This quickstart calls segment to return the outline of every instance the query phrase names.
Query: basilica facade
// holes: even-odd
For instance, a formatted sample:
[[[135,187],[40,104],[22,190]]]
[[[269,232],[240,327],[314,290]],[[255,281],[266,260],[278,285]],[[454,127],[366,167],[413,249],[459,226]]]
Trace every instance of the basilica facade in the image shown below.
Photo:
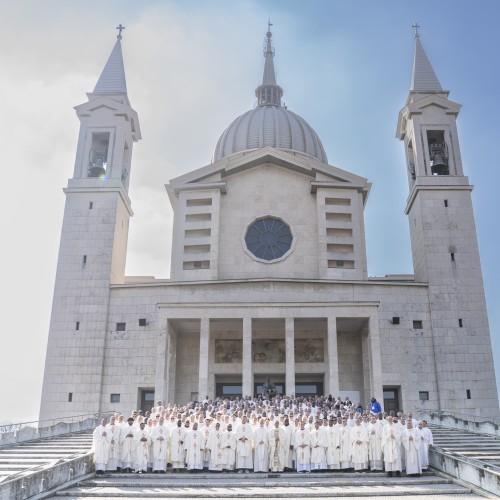
[[[40,420],[110,410],[128,412],[134,408],[151,406],[154,400],[182,403],[220,396],[254,396],[271,382],[280,394],[348,396],[357,403],[376,397],[387,410],[423,408],[497,416],[498,400],[469,180],[463,171],[456,121],[461,105],[449,100],[416,35],[411,87],[397,122],[397,135],[406,154],[409,192],[405,210],[409,221],[415,274],[368,277],[364,222],[364,212],[371,184],[367,179],[329,164],[320,139],[310,124],[282,104],[283,88],[276,83],[271,32],[267,32],[262,83],[256,90],[257,105],[230,123],[218,141],[211,163],[171,180],[166,188],[174,212],[171,279],[124,276],[129,222],[133,214],[128,193],[134,143],[141,139],[139,120],[128,99],[120,36],[88,102],[74,108],[81,123],[73,175],[65,189],[66,201],[47,352]]]

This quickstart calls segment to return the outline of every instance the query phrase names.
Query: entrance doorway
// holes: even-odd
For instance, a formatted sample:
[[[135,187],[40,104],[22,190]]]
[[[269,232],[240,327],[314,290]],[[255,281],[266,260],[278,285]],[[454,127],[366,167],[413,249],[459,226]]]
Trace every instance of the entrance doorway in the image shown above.
[[[144,414],[152,409],[155,404],[155,394],[154,390],[150,389],[139,389],[140,396],[139,400],[140,404],[139,403],[139,408]]]
[[[401,410],[399,399],[400,387],[383,387],[383,399],[384,397],[383,411],[387,412],[394,411],[395,413]]]

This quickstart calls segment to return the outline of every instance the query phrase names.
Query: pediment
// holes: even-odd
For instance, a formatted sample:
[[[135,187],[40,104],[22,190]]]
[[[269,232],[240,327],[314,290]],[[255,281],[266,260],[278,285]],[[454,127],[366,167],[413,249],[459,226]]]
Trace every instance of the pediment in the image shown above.
[[[336,188],[355,189],[362,194],[365,202],[366,202],[371,185],[366,179],[349,172],[307,156],[303,154],[285,151],[268,146],[260,149],[240,153],[205,166],[173,179],[165,186],[173,205],[179,192],[188,190],[219,189],[224,195],[228,190],[228,184],[232,176],[240,175],[253,169],[261,168],[270,165],[292,171],[301,175],[307,180],[310,192],[314,193],[321,188],[332,189]]]

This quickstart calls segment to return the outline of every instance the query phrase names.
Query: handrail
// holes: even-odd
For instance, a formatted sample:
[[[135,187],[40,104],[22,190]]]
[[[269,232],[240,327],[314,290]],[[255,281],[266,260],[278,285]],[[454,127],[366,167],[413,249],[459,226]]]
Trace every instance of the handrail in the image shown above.
[[[51,419],[39,420],[15,423],[0,425],[0,434],[11,432],[16,432],[25,427],[37,427],[39,430],[56,424],[63,423],[69,424],[85,420],[89,418],[106,418],[116,412],[114,411],[109,411],[107,412],[98,412],[65,416]]]
[[[432,409],[426,408],[420,407],[422,408],[416,408],[416,412],[420,414],[425,413],[437,416],[438,417],[444,417],[448,416],[454,418],[459,419],[470,422],[479,423],[490,422],[494,424],[500,425],[500,416],[486,416],[471,414],[470,413],[458,412],[454,410],[440,409]]]

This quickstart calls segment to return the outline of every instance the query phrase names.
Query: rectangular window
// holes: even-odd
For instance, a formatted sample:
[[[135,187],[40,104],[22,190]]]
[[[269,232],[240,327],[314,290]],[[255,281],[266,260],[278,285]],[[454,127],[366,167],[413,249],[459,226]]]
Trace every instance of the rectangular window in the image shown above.
[[[451,261],[455,261],[455,253],[453,252],[450,253],[451,259]]]
[[[350,260],[328,260],[328,268],[339,268],[354,269],[354,261]]]
[[[400,323],[400,317],[393,317],[391,323],[394,325],[399,325]]]
[[[325,205],[348,206],[352,205],[351,204],[351,200],[348,198],[327,198],[329,197],[325,198]]]
[[[444,207],[448,207],[448,200],[444,200]]]
[[[89,202],[89,209],[93,209],[93,202]]]
[[[469,389],[467,389],[466,392],[467,399],[470,400],[471,398],[471,390]]]
[[[423,329],[423,322],[420,320],[414,320],[413,323],[413,329]]]
[[[197,238],[210,237],[211,235],[211,229],[195,229],[191,230],[185,230],[184,234],[185,238]]]
[[[80,328],[80,323],[78,320],[75,325],[75,329],[77,332]]]
[[[327,212],[325,215],[327,221],[347,222],[351,222],[352,220],[352,215],[349,213],[334,213]]]
[[[341,253],[351,253],[355,250],[353,250],[353,245],[351,244],[340,244],[336,243],[334,244],[327,244],[327,250],[328,252]]]
[[[185,221],[188,222],[199,222],[210,221],[211,219],[211,213],[202,213],[198,214],[186,214]]]
[[[92,135],[92,140],[91,149],[89,153],[88,177],[104,178],[106,174],[108,163],[108,153],[110,138],[110,132],[104,132],[98,133],[94,132]]]
[[[326,231],[327,236],[340,237],[352,237],[353,235],[353,230],[348,228],[327,228]]]
[[[124,322],[119,322],[117,323],[116,324],[116,331],[125,331],[126,329],[126,323]]]
[[[209,253],[210,251],[210,246],[211,245],[208,244],[204,245],[185,245],[184,248],[184,253],[187,254],[198,254]]]
[[[463,326],[463,320],[461,319],[458,320],[459,326],[461,329]]]
[[[73,393],[69,392],[71,393],[68,393],[68,402],[72,402],[73,398]]]
[[[186,200],[186,206],[188,207],[203,206],[211,206],[212,204],[212,199],[210,198],[205,198],[201,199],[190,199]]]
[[[419,400],[422,401],[428,401],[429,399],[429,392],[427,391],[419,391]]]
[[[113,403],[120,403],[120,394],[111,394],[110,397],[110,402]]]
[[[82,261],[83,265],[86,265],[87,261],[87,255],[83,255],[83,257]]]
[[[209,269],[210,267],[210,261],[187,261],[183,262],[183,270],[190,270],[205,269]]]
[[[140,318],[139,321],[139,326],[142,327],[143,327],[147,326],[147,322],[146,318]]]

